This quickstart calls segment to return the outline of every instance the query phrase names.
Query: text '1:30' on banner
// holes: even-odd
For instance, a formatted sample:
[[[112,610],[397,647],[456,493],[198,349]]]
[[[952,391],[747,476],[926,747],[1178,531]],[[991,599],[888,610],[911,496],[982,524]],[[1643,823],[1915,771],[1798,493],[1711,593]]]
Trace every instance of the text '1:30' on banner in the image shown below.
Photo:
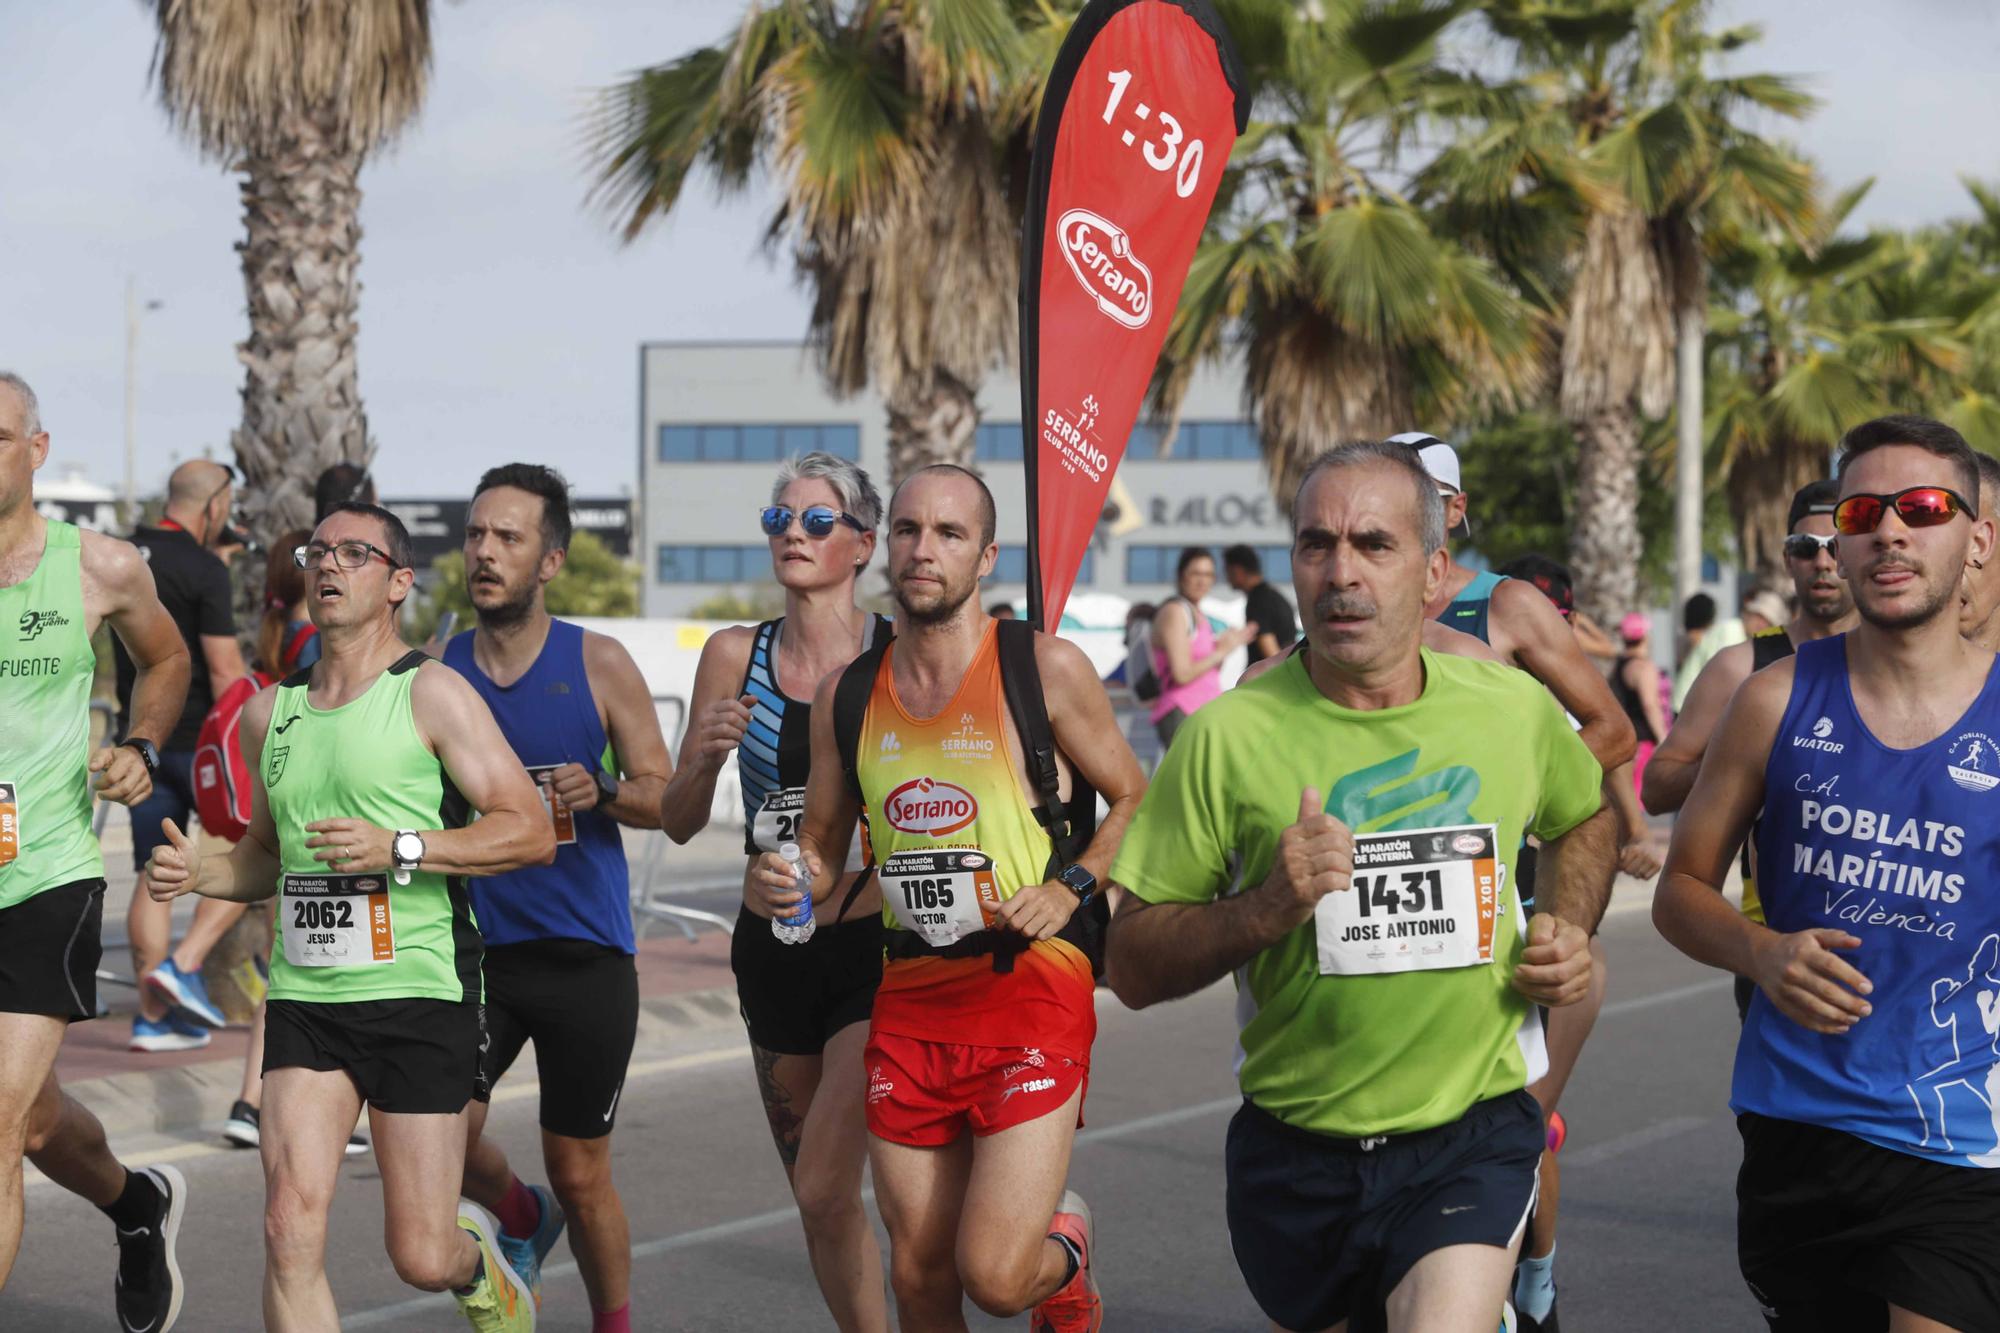
[[[1248,103],[1241,66],[1225,27],[1207,0],[1091,0],[1078,16],[1050,74],[1039,113],[1023,237],[1021,306],[1023,418],[1029,533],[1029,619],[1045,629],[1056,628],[1139,411],[1233,145],[1247,123]]]

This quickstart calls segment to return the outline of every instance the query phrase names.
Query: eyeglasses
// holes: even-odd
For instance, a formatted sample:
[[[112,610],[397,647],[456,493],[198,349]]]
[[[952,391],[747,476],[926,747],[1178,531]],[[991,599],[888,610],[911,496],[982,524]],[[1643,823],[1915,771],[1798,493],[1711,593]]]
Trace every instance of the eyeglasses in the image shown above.
[[[373,544],[358,540],[347,540],[330,545],[316,542],[296,547],[293,553],[294,562],[299,568],[309,570],[320,567],[329,551],[333,553],[337,567],[349,571],[361,569],[372,559],[379,558],[393,570],[406,567]]]
[[[866,532],[864,525],[844,512],[824,505],[814,505],[796,513],[801,526],[808,536],[815,539],[823,539],[831,533],[837,523],[844,523],[857,532]],[[761,528],[768,537],[784,536],[791,527],[795,511],[787,505],[770,505],[760,511]]]
[[[1820,552],[1832,550],[1838,538],[1834,535],[1802,534],[1787,535],[1783,545],[1784,554],[1793,559],[1804,561],[1816,559]]]
[[[1874,532],[1892,506],[1904,525],[1914,528],[1937,526],[1947,523],[1960,514],[1973,515],[1973,506],[1960,494],[1948,488],[1935,486],[1918,486],[1887,494],[1861,493],[1845,497],[1833,509],[1833,522],[1840,535],[1863,535]]]

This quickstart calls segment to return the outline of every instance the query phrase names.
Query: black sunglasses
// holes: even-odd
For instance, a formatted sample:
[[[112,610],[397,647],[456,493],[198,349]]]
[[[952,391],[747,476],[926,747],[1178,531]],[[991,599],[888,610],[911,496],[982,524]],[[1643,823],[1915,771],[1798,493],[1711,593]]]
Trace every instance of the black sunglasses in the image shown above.
[[[798,520],[805,533],[812,538],[821,540],[830,534],[837,523],[844,523],[857,532],[866,532],[864,525],[845,512],[824,505],[814,505],[797,512]],[[770,505],[760,510],[760,523],[765,535],[772,537],[783,536],[790,529],[795,512],[791,507],[782,505]]]
[[[1786,556],[1801,561],[1816,559],[1820,551],[1831,551],[1837,542],[1837,535],[1802,534],[1787,535],[1782,548]]]

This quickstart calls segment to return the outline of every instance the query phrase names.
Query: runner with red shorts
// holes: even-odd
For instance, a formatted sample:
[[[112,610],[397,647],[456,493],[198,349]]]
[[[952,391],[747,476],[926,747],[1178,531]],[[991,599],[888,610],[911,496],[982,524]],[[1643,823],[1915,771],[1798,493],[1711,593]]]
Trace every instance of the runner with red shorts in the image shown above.
[[[1095,1025],[1093,976],[1103,916],[1095,891],[1145,783],[1088,658],[1063,640],[994,622],[975,595],[996,559],[994,501],[975,474],[939,465],[914,473],[891,499],[888,567],[898,606],[895,639],[822,684],[812,709],[812,757],[800,847],[817,902],[831,897],[856,821],[866,811],[890,939],[866,1051],[871,1164],[891,1248],[892,1282],[903,1330],[964,1329],[964,1297],[1000,1318],[1033,1309],[1031,1328],[1061,1333],[1101,1328],[1088,1210],[1064,1185],[1087,1082]],[[1106,796],[1110,813],[1074,860],[1055,855],[1090,787]],[[789,912],[799,899],[785,861],[767,853],[754,874],[771,909]],[[1039,676],[1033,728],[1021,725],[1026,676]],[[841,718],[862,710],[844,753]],[[1023,744],[1031,730],[1048,731],[1047,749]]]

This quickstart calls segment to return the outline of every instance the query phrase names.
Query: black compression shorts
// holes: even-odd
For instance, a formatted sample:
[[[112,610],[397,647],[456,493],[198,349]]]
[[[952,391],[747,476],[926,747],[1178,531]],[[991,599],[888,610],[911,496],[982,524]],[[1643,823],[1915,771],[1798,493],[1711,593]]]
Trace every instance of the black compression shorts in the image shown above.
[[[528,1042],[533,1041],[540,1088],[539,1123],[549,1133],[577,1139],[601,1138],[611,1132],[635,1040],[639,1008],[638,983],[634,956],[591,941],[563,939],[487,947],[484,964],[489,1041],[485,1066],[490,1083],[497,1084]]]

